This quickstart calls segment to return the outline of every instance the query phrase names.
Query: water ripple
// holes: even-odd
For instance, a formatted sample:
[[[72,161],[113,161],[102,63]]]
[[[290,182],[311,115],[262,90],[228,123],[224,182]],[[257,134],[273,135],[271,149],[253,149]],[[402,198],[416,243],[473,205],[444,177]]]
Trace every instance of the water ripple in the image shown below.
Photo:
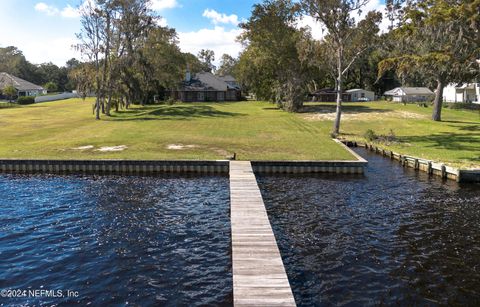
[[[328,305],[370,306],[378,305],[480,305],[480,185],[462,185],[429,178],[425,174],[402,168],[396,163],[365,151],[360,151],[370,163],[365,176],[259,176],[258,180],[280,248],[297,303],[301,306]]]
[[[228,178],[222,177],[128,177],[24,176],[0,175],[0,289],[58,289],[79,291],[80,297],[76,299],[55,299],[51,298],[9,299],[0,303],[48,306],[76,303],[83,305],[164,305],[168,306],[189,305],[232,305],[232,294]]]

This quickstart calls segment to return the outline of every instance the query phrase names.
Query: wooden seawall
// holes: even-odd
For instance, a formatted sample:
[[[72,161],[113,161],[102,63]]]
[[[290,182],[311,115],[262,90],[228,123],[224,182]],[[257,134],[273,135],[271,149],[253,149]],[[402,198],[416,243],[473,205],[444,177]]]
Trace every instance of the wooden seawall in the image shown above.
[[[293,295],[278,247],[272,230],[258,185],[250,162],[231,161],[230,168],[231,215],[232,239],[233,293],[235,306],[296,306]]]

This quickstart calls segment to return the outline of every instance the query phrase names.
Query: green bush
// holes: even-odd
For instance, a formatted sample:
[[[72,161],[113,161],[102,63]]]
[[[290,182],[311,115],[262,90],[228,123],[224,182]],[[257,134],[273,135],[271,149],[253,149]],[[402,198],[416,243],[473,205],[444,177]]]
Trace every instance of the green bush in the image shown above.
[[[364,137],[367,141],[368,141],[372,142],[376,140],[377,138],[378,140],[378,137],[373,130],[369,129],[365,132]]]
[[[164,102],[168,105],[172,105],[176,104],[177,101],[172,97],[170,97]]]
[[[399,141],[393,129],[390,129],[388,134],[387,135],[383,135],[383,134],[378,136],[377,139],[379,142],[387,144],[395,143]]]
[[[22,105],[26,105],[35,103],[35,97],[29,96],[20,96],[22,97],[18,97],[17,102],[18,104]]]
[[[452,109],[461,109],[476,110],[480,110],[480,104],[466,103],[446,103],[443,105],[447,108]]]

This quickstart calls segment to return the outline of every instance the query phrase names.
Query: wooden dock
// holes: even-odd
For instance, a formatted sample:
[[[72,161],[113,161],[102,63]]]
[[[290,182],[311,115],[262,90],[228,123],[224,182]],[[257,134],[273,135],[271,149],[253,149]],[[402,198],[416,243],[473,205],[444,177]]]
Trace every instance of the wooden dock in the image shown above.
[[[278,247],[268,218],[265,206],[252,169],[251,163],[247,161],[230,161],[230,170],[231,216],[232,238],[233,288],[234,306],[296,306],[294,298]]]

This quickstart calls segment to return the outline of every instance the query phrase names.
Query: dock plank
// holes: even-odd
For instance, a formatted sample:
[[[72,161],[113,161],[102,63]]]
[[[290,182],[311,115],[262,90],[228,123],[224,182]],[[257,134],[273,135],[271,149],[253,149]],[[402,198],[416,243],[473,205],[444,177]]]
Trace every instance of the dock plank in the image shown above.
[[[265,206],[250,162],[246,161],[230,161],[230,186],[232,241],[232,249],[234,301],[234,306],[296,306],[294,298],[273,231],[270,224]]]

